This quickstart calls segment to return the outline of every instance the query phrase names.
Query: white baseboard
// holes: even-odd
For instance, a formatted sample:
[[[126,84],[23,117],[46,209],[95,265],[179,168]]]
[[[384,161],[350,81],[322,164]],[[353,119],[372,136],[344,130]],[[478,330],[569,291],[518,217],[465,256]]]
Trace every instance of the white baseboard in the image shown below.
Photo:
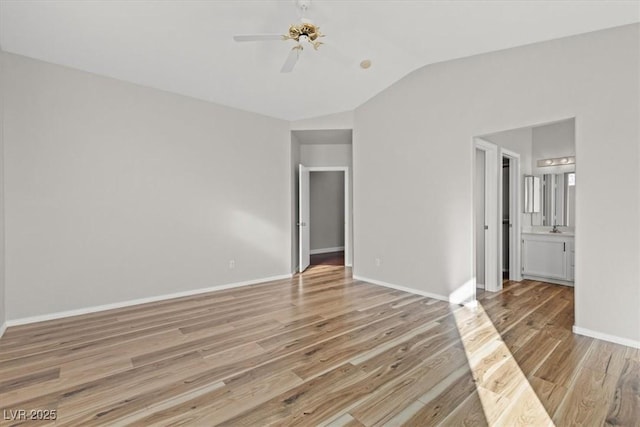
[[[6,330],[7,326],[7,322],[3,322],[1,326],[0,324],[0,338],[1,338]]]
[[[538,276],[522,275],[521,278],[523,279],[535,281],[540,281],[542,282],[556,284],[565,286],[574,287],[574,282],[566,281],[558,279],[540,277]]]
[[[584,328],[579,327],[574,325],[572,329],[575,334],[581,335],[602,340],[626,346],[636,348],[640,348],[640,341],[637,341],[608,334],[595,331]]]
[[[310,250],[311,255],[327,253],[336,252],[345,250],[345,246],[342,246],[338,247],[331,247],[327,248],[315,249]]]
[[[114,303],[71,310],[40,315],[16,319],[7,320],[3,326],[6,327],[16,326],[57,319],[109,310],[170,299],[189,296],[221,290],[247,286],[266,282],[291,278],[292,274],[274,276],[209,287],[157,296],[137,299]]]
[[[449,298],[444,296],[432,293],[414,289],[377,280],[360,276],[353,275],[353,279],[363,281],[382,286],[401,291],[427,297],[444,301],[449,302]]]

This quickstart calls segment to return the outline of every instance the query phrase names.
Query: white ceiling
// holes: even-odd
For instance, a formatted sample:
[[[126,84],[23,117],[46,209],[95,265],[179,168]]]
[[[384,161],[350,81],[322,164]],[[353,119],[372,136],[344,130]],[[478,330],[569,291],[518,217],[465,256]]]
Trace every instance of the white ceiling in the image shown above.
[[[27,1],[1,0],[0,5],[0,45],[3,50],[83,70],[288,120],[295,120],[353,109],[413,70],[427,64],[640,21],[640,3],[636,1],[361,1],[314,0],[308,14],[327,36],[318,52],[306,48],[293,74],[281,74],[279,70],[291,46],[286,42],[235,43],[232,39],[233,34],[285,32],[289,24],[298,21],[293,0],[215,1]],[[372,67],[366,71],[359,68],[358,63],[365,58],[373,61]]]
[[[334,130],[296,130],[292,131],[300,144],[352,144],[352,129],[336,129]]]

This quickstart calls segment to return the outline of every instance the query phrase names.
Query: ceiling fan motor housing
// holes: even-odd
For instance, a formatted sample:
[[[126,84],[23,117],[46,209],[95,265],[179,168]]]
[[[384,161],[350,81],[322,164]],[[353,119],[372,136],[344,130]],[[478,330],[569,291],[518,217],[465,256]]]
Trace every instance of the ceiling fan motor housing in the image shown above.
[[[314,41],[321,36],[319,28],[314,25],[310,23],[304,23],[297,25],[291,25],[289,29],[289,37],[294,40],[299,41],[301,36],[306,36],[309,40]]]

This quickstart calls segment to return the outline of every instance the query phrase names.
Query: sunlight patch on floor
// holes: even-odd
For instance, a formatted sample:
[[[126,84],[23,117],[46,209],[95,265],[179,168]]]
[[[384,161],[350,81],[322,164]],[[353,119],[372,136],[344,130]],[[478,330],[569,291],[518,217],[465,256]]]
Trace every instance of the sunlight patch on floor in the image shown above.
[[[482,306],[482,304],[473,309],[467,308],[455,311],[454,315],[471,371],[475,381],[477,392],[487,423],[492,426],[517,426],[521,425],[542,426],[553,426],[554,424],[513,356]],[[478,400],[468,399],[446,418],[443,424],[463,422],[468,415],[472,405]]]

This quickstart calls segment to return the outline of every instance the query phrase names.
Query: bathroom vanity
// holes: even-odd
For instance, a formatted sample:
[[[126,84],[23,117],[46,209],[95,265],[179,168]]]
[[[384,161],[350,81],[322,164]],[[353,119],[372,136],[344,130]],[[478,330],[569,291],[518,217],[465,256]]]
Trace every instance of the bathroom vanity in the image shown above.
[[[523,278],[571,286],[574,286],[574,264],[575,260],[574,239],[573,233],[569,232],[553,233],[546,230],[522,232],[522,272]]]
[[[531,176],[525,177],[524,186],[524,212],[531,214],[531,228],[522,230],[522,278],[548,282],[570,286],[574,286],[575,256],[574,232],[575,228],[575,171],[571,171],[545,174],[541,176]]]

